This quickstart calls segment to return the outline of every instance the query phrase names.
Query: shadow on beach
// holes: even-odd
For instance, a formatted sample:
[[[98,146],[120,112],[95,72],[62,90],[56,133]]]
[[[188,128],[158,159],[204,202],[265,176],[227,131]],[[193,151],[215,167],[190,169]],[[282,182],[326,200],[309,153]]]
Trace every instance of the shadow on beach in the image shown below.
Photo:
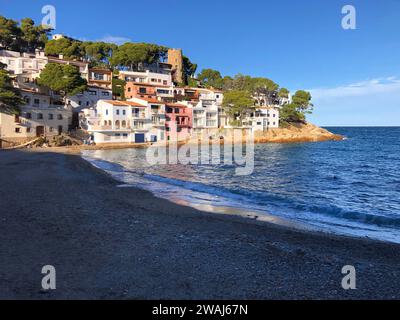
[[[0,237],[0,299],[361,299],[398,299],[400,283],[400,245],[293,229],[235,216],[211,214],[156,198],[149,192],[134,188],[117,188],[118,182],[102,171],[95,168],[78,155],[40,151],[0,151],[1,212]],[[53,265],[57,271],[57,289],[48,293],[41,290],[42,270],[43,265]],[[357,290],[346,291],[341,288],[342,268],[346,265],[355,265],[357,272]]]

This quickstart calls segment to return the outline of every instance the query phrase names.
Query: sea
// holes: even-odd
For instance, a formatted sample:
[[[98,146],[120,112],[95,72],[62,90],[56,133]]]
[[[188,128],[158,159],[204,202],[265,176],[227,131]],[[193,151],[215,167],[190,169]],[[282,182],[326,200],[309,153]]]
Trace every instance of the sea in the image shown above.
[[[106,171],[122,183],[118,187],[137,187],[150,191],[156,196],[181,204],[217,214],[232,214],[294,227],[357,237],[365,237],[384,241],[400,243],[400,127],[328,127],[329,131],[347,137],[342,141],[334,141],[310,143],[268,144],[257,144],[254,148],[254,170],[252,174],[244,176],[238,176],[235,164],[226,165],[223,161],[219,164],[165,164],[153,165],[146,160],[146,149],[101,150],[85,151],[83,157],[97,167]]]

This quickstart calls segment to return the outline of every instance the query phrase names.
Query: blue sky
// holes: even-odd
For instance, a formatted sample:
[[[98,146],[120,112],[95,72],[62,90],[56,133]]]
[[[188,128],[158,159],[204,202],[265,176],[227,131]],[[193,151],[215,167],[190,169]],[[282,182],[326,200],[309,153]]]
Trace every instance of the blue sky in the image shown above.
[[[138,41],[157,43],[172,47],[180,47],[191,60],[199,64],[199,68],[215,68],[225,75],[234,75],[238,73],[268,77],[291,90],[304,89],[311,90],[314,97],[315,111],[310,120],[320,125],[400,125],[400,0],[282,0],[278,1],[260,0],[237,1],[233,0],[210,0],[194,1],[190,0],[112,1],[0,0],[0,14],[17,20],[28,16],[39,22],[42,18],[41,7],[48,4],[54,5],[57,11],[57,32],[85,40]],[[357,30],[345,30],[341,28],[342,7],[348,4],[355,6],[357,13]]]

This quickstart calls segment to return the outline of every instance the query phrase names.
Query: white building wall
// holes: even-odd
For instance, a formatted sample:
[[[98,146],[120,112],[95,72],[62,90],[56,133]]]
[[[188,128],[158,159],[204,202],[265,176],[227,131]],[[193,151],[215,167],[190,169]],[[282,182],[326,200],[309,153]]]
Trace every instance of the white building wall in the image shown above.
[[[88,87],[88,89],[82,93],[76,95],[71,97],[67,97],[67,103],[71,105],[74,110],[79,111],[83,110],[83,109],[92,107],[96,107],[98,101],[101,100],[107,100],[105,99],[112,100],[112,90],[104,88],[92,87]]]
[[[162,133],[158,129],[152,127],[152,122],[150,108],[146,105],[139,106],[138,104],[133,102],[111,101],[100,100],[97,104],[96,110],[86,110],[83,112],[87,115],[86,123],[88,123],[88,132],[93,135],[95,143],[133,143],[142,141],[137,141],[138,135],[144,137],[144,142],[150,142],[152,133],[158,137],[162,137]]]
[[[44,52],[36,52],[35,54],[23,53],[5,50],[0,50],[0,62],[7,65],[6,70],[15,75],[32,73],[37,74],[42,70],[43,70],[48,62],[48,58],[44,54]]]
[[[173,85],[172,78],[171,74],[157,73],[151,72],[148,70],[144,72],[126,71],[120,71],[119,77],[123,79],[123,80],[128,81],[134,81],[132,82],[151,84],[156,86],[159,85],[172,87]]]

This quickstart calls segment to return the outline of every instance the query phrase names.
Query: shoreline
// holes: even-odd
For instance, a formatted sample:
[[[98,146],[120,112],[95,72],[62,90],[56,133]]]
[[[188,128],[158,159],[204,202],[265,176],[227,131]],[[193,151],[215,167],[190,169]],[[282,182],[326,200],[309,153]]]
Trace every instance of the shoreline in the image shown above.
[[[280,143],[311,143],[331,141],[341,141],[346,138],[338,134],[335,134],[323,128],[314,125],[310,123],[306,123],[304,124],[292,124],[287,127],[272,129],[265,132],[256,132],[254,136],[254,144]],[[111,150],[137,148],[147,148],[151,146],[151,143],[138,144],[136,143],[102,143],[104,144],[90,145],[80,145],[61,147],[35,148],[32,149],[55,150],[53,151],[61,150],[61,152],[65,152],[74,153],[86,150]],[[173,143],[179,146],[187,144],[200,143],[198,142],[203,140],[192,139],[185,141],[180,141]],[[224,142],[232,143],[232,139],[226,138],[231,136],[230,129],[224,129],[228,131],[228,136],[219,142],[224,145]],[[0,150],[24,150],[19,145],[11,148],[1,149]],[[244,136],[242,143],[248,142]],[[213,140],[208,142],[212,144]]]
[[[2,216],[0,235],[2,262],[0,269],[0,281],[5,284],[0,291],[0,298],[7,299],[200,299],[399,299],[400,273],[400,245],[374,240],[299,230],[245,218],[203,212],[158,198],[149,192],[136,188],[115,188],[120,183],[76,154],[41,151],[37,152],[17,151],[0,152],[0,165],[8,170],[0,171],[0,177],[6,191],[0,199],[0,205],[7,209]],[[53,263],[58,269],[58,290],[47,294],[40,293],[40,266]],[[357,267],[358,290],[345,291],[341,287],[341,267],[351,264]]]
[[[96,161],[104,162],[103,159],[85,155],[81,153],[81,158],[86,161],[92,166],[108,175],[118,184],[117,188],[127,188],[143,190],[149,192],[158,199],[166,200],[177,205],[188,207],[199,211],[217,215],[221,215],[229,217],[239,217],[251,221],[255,221],[261,223],[268,223],[299,231],[320,233],[328,235],[334,235],[357,239],[367,239],[380,242],[400,245],[400,241],[389,240],[368,235],[359,235],[326,227],[313,225],[312,223],[298,221],[294,218],[284,217],[275,212],[266,211],[262,209],[249,208],[244,206],[240,206],[240,202],[235,204],[230,203],[222,205],[216,205],[212,203],[203,204],[187,200],[184,197],[176,196],[169,197],[162,194],[157,187],[154,191],[151,187],[142,187],[136,184],[132,184],[121,179],[113,175],[113,171],[109,172],[107,168],[103,168]],[[174,191],[179,193],[179,190]],[[206,192],[207,195],[211,194]]]

